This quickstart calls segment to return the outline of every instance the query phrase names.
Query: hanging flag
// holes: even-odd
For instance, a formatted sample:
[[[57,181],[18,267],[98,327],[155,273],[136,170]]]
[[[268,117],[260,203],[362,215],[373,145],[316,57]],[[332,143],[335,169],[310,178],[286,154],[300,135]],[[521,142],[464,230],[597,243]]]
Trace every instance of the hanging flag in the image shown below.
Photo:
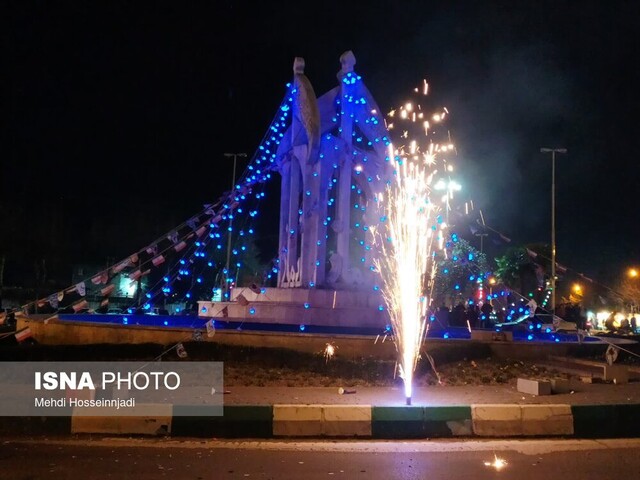
[[[249,287],[250,290],[257,295],[262,293],[262,292],[261,288],[254,283],[252,283]]]
[[[212,219],[211,222],[212,224],[216,224],[220,222],[222,219],[222,215],[218,215]]]
[[[171,232],[167,237],[172,243],[176,244],[178,241],[178,234],[175,230],[174,232]]]
[[[57,298],[60,303],[63,300],[64,296],[64,292],[62,291],[61,291],[57,293]]]
[[[176,347],[176,352],[179,358],[187,358],[188,355],[185,348],[182,343],[179,343]]]
[[[108,275],[107,271],[103,271],[98,274],[91,279],[91,282],[96,285],[101,284],[105,284],[108,280]]]
[[[109,305],[109,300],[110,299],[106,298],[102,300],[100,304],[101,307],[105,307]]]
[[[30,327],[26,327],[18,331],[14,334],[16,340],[20,343],[24,341],[33,336]]]
[[[242,294],[240,294],[236,297],[236,301],[242,306],[246,306],[250,303],[249,302],[246,297]]]
[[[138,262],[139,258],[137,254],[134,254],[130,256],[129,259],[131,262],[132,263],[134,264]]]
[[[197,217],[195,217],[188,220],[187,219],[186,225],[190,227],[192,230],[196,230],[197,226]]]
[[[228,316],[228,308],[226,305],[221,311],[223,318],[227,318]]]
[[[47,299],[52,308],[57,309],[58,309],[59,302],[57,294],[51,294]]]
[[[163,255],[161,255],[154,257],[152,260],[152,264],[157,267],[159,265],[163,263],[164,263],[165,259]]]
[[[130,265],[130,260],[128,259],[119,264],[113,268],[113,273],[118,273]]]
[[[175,245],[174,248],[176,252],[178,252],[182,250],[186,247],[186,242],[182,241],[181,242]]]
[[[81,282],[77,284],[76,283],[75,289],[81,297],[86,295],[86,287],[85,282]]]
[[[203,341],[203,339],[202,332],[199,330],[195,330],[192,335],[193,340],[196,341]]]
[[[77,313],[79,311],[85,308],[87,308],[88,304],[88,303],[85,299],[81,300],[72,305],[73,310]]]
[[[157,244],[154,244],[146,248],[146,251],[149,255],[156,256],[158,251],[158,247]]]
[[[209,337],[213,337],[215,334],[215,329],[214,320],[212,319],[206,323],[207,332],[207,336]]]
[[[200,237],[206,232],[206,226],[203,226],[196,230],[196,234],[199,238]]]
[[[567,268],[557,263],[556,262],[556,267],[558,271],[558,272],[562,273],[566,273],[567,269]]]
[[[137,270],[129,274],[129,278],[131,281],[135,281],[139,279],[142,275],[142,273],[140,269]]]
[[[44,307],[47,302],[45,299],[41,299],[37,301],[37,307],[40,308]]]
[[[74,285],[64,290],[64,293],[72,293],[76,291],[76,286]]]
[[[115,285],[113,284],[111,284],[105,287],[100,290],[102,296],[109,296],[115,289]]]
[[[539,255],[537,253],[532,250],[531,250],[527,248],[526,250],[529,256],[533,258],[535,258]]]

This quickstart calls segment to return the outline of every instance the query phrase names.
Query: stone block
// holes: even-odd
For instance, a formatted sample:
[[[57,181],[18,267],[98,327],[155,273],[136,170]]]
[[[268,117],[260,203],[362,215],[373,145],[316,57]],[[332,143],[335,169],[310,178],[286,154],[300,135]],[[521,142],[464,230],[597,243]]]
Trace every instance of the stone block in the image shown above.
[[[522,431],[523,435],[530,436],[562,435],[572,435],[574,431],[573,428],[573,417],[570,405],[522,405]]]
[[[547,381],[533,380],[518,378],[517,383],[517,390],[520,392],[538,396],[551,394],[551,382]]]
[[[322,433],[322,406],[318,405],[275,405],[273,409],[273,432],[274,436],[320,436]]]
[[[496,437],[505,436],[517,436],[522,435],[522,422],[521,409],[519,405],[471,405],[473,434],[480,436],[492,436]]]
[[[554,394],[559,394],[570,393],[572,390],[570,383],[571,382],[567,379],[556,378],[551,380],[551,392]]]
[[[371,405],[325,405],[323,408],[322,434],[326,436],[372,436],[372,431],[371,425],[372,421]]]
[[[609,382],[609,381],[613,382],[617,384],[624,384],[628,383],[629,379],[629,374],[628,367],[621,365],[604,365],[604,381]]]

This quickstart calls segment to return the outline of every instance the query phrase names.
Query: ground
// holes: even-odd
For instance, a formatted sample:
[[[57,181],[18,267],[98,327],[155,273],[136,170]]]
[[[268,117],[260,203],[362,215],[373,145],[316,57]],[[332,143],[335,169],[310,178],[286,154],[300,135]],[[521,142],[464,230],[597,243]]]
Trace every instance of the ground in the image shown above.
[[[161,359],[165,361],[220,361],[224,363],[224,381],[227,386],[314,386],[322,387],[355,386],[400,386],[403,381],[395,374],[396,366],[394,361],[371,358],[349,358],[345,353],[338,350],[332,358],[325,356],[324,352],[304,353],[283,349],[277,349],[235,346],[204,342],[184,342],[187,358],[179,359],[175,347],[152,344],[134,345],[97,345],[51,346],[37,345],[0,348],[0,361],[52,361],[56,360],[73,361],[113,361],[140,360],[151,361]],[[553,369],[545,358],[535,359],[505,359],[492,357],[490,348],[485,344],[471,344],[448,346],[423,352],[414,376],[414,386],[434,385],[442,386],[515,384],[518,377],[535,379],[570,378],[569,374]]]

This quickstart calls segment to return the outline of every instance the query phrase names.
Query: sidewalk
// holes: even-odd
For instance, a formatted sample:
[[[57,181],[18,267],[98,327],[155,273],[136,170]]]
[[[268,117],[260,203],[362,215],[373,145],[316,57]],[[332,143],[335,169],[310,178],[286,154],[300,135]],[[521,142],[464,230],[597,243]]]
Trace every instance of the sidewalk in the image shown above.
[[[457,387],[437,386],[415,389],[411,406],[405,405],[404,392],[398,388],[343,387],[348,393],[340,394],[338,388],[292,387],[227,387],[224,394],[224,416],[207,416],[207,407],[203,407],[200,416],[181,416],[184,406],[167,405],[163,416],[121,417],[89,417],[85,416],[21,418],[0,417],[0,433],[7,435],[25,434],[51,435],[88,434],[127,435],[156,435],[180,437],[227,438],[278,438],[296,437],[319,438],[391,438],[395,439],[461,437],[548,437],[552,436],[586,438],[640,437],[640,382],[621,384],[588,384],[576,382],[570,385],[570,393],[535,396],[517,391],[514,385]]]

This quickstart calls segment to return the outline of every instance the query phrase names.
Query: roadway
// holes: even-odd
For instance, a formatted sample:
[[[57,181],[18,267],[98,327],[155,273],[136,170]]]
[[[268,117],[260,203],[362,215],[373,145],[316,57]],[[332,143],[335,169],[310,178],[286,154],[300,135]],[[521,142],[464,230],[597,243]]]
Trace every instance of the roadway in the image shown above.
[[[0,480],[70,479],[127,479],[144,480],[165,478],[202,480],[215,479],[346,479],[430,479],[500,479],[529,480],[538,479],[587,480],[626,479],[637,478],[640,471],[640,439],[578,440],[530,440],[372,441],[241,441],[105,438],[45,439],[0,438]],[[496,467],[496,457],[507,462],[499,471]]]

